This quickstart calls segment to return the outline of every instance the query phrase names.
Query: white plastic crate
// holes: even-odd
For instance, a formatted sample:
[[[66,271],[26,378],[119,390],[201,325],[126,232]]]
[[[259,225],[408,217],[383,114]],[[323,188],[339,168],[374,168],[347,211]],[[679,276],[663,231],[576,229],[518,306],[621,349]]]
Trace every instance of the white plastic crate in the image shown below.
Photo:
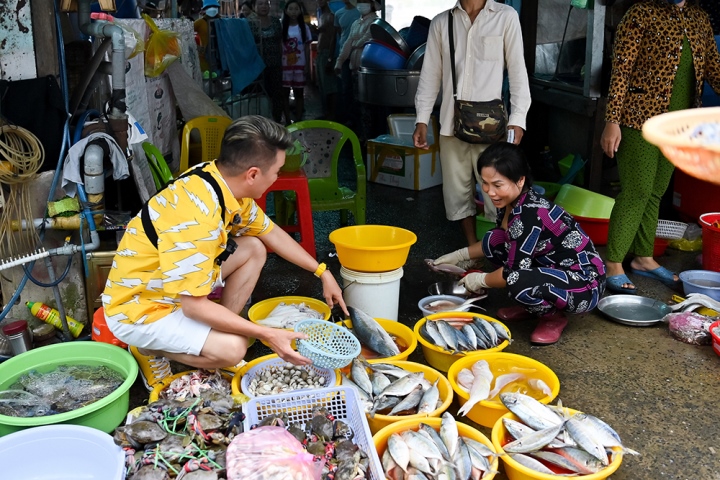
[[[251,392],[249,387],[252,380],[272,368],[291,364],[282,359],[277,357],[265,361],[249,369],[242,377],[240,382],[240,386],[242,393],[251,398],[256,397]],[[337,384],[338,374],[333,370],[329,369],[319,368],[313,365],[302,367],[306,370],[312,370],[318,375],[325,378],[325,386],[331,386]],[[293,392],[304,391],[302,390],[293,390]],[[259,395],[266,397],[268,395]]]
[[[318,407],[325,407],[335,418],[348,424],[354,432],[353,442],[361,448],[369,457],[370,469],[368,479],[373,480],[384,480],[385,478],[381,463],[373,443],[368,423],[357,393],[352,387],[337,386],[320,389],[253,398],[242,406],[246,417],[244,425],[246,431],[263,420],[266,416],[285,413],[291,423],[299,424],[302,428],[312,418],[313,408]]]

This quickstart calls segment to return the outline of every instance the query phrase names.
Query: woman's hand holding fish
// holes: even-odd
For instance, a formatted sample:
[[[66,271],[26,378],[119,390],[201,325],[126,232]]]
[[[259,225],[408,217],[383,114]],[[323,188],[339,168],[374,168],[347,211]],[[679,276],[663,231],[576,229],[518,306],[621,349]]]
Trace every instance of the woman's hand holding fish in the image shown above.
[[[326,270],[320,277],[323,285],[323,296],[326,302],[330,306],[331,310],[337,303],[341,307],[347,318],[350,315],[348,311],[342,295],[342,290],[337,283],[332,273]]]
[[[468,246],[441,256],[433,261],[434,265],[446,264],[457,265],[462,261],[466,260],[470,260],[469,251]]]
[[[292,349],[291,342],[298,339],[307,339],[307,334],[281,329],[271,328],[267,328],[268,332],[263,340],[267,341],[271,349],[282,359],[296,365],[308,365],[313,364],[311,360],[301,355]]]

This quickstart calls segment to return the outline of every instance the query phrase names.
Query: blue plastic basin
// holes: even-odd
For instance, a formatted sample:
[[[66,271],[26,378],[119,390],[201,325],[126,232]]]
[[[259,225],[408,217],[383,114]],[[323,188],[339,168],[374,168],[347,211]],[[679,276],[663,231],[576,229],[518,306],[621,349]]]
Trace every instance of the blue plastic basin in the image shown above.
[[[720,272],[716,272],[705,270],[689,270],[680,273],[679,277],[683,284],[683,289],[686,295],[693,293],[700,293],[708,296],[720,302]]]
[[[373,41],[365,43],[361,56],[361,67],[384,70],[401,70],[405,68],[406,59],[402,54],[386,45]]]

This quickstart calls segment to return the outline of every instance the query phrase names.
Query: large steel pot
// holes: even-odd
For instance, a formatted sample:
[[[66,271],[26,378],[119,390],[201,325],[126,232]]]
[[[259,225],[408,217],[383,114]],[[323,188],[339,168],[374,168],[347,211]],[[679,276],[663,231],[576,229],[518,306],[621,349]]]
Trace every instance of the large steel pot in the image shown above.
[[[420,70],[379,70],[360,67],[358,73],[358,98],[360,102],[371,104],[398,107],[413,107],[420,76]]]

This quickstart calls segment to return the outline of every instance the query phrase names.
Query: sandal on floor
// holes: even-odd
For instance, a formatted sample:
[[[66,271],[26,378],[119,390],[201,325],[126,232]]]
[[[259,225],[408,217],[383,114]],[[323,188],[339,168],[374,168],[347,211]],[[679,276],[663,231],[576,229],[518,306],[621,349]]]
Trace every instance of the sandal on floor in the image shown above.
[[[661,266],[653,270],[645,271],[635,269],[631,269],[632,273],[659,281],[669,287],[674,287],[678,285],[681,281],[673,279],[675,274],[671,271],[664,267]]]
[[[540,345],[548,345],[556,343],[560,338],[564,329],[567,326],[568,320],[564,314],[559,312],[541,317],[537,326],[531,335],[530,339],[533,344]]]
[[[626,274],[619,274],[621,275],[610,276],[606,278],[607,289],[614,293],[622,294],[637,295],[637,288],[631,288],[622,286],[626,284],[634,285],[634,283],[628,278]]]

